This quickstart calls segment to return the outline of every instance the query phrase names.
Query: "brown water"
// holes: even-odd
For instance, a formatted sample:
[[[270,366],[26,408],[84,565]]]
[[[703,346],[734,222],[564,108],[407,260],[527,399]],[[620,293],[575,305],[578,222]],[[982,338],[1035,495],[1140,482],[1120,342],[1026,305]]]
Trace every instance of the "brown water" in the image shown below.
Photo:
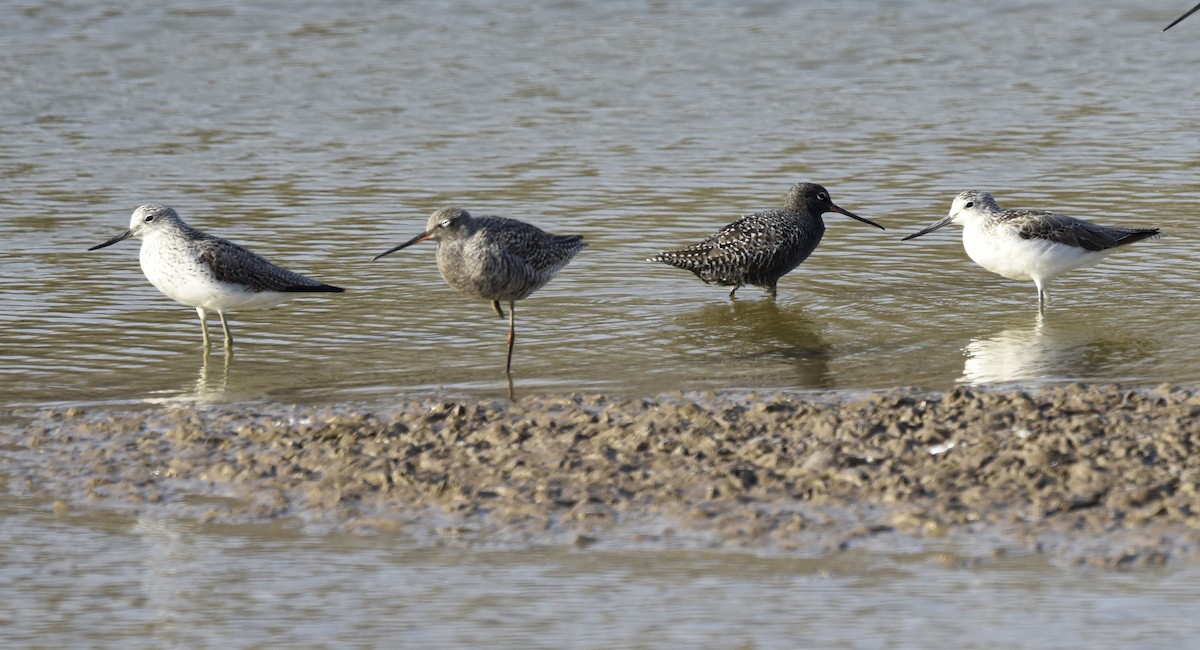
[[[0,11],[0,358],[0,404],[130,404],[180,400],[274,402],[385,401],[398,394],[501,396],[504,326],[484,303],[463,298],[440,281],[429,245],[371,263],[370,257],[419,232],[431,210],[449,205],[525,219],[558,233],[583,233],[591,245],[546,288],[518,306],[517,387],[522,392],[600,391],[635,394],[715,388],[856,389],[908,385],[944,390],[958,382],[1035,384],[1072,380],[1149,384],[1200,381],[1195,216],[1198,212],[1196,79],[1200,71],[1200,21],[1158,31],[1187,6],[1148,7],[1132,0],[1089,5],[1050,2],[738,3],[561,2],[522,6],[496,2],[185,3],[172,1],[118,6],[81,2],[7,3]],[[491,591],[445,556],[418,570],[428,551],[379,549],[377,543],[254,532],[206,532],[200,564],[237,565],[241,572],[204,577],[211,598],[184,614],[184,631],[164,633],[149,569],[103,574],[136,556],[137,523],[44,519],[6,518],[5,533],[66,561],[81,544],[109,562],[79,565],[45,589],[23,590],[11,578],[1,590],[20,612],[81,611],[100,600],[133,620],[107,631],[68,614],[45,626],[9,618],[31,640],[150,645],[211,643],[245,620],[223,604],[230,591],[278,616],[274,634],[307,641],[305,619],[274,607],[309,590],[276,592],[283,580],[250,587],[241,578],[340,562],[341,596],[322,610],[363,623],[372,591],[398,609],[405,593],[375,570],[383,556],[401,583],[418,573],[458,607],[456,643],[493,639],[485,630],[526,613],[506,605],[569,579],[599,584],[575,611],[557,611],[555,597],[538,601],[546,628],[565,634],[556,616],[584,613],[624,645],[675,645],[709,638],[705,605],[659,625],[629,603],[681,602],[704,585],[718,610],[760,591],[786,604],[822,582],[811,566],[778,580],[726,572],[704,577],[712,561],[685,554],[648,557],[681,573],[660,583],[639,577],[640,556],[552,552],[570,570],[558,574],[525,553],[466,556],[511,578]],[[171,203],[194,225],[244,244],[280,263],[349,289],[345,295],[303,298],[273,311],[233,315],[237,355],[203,362],[194,312],[159,295],[140,274],[134,241],[89,254],[85,249],[122,231],[137,204]],[[1161,226],[1169,233],[1054,283],[1050,312],[1038,320],[1033,285],[995,277],[969,262],[953,229],[908,243],[898,239],[943,216],[955,194],[969,188],[990,189],[1004,206],[1046,208],[1114,224]],[[886,225],[885,233],[831,213],[826,238],[812,258],[782,281],[775,304],[750,287],[737,303],[683,271],[641,261],[657,250],[695,241],[742,214],[777,206],[790,183],[821,181],[840,205]],[[854,606],[876,592],[877,557],[839,584],[847,604],[819,641],[874,644],[962,619],[971,602],[945,595],[979,588],[979,609],[1026,607],[1032,590],[1051,601],[1072,589],[1038,570],[944,572],[946,584],[910,577],[887,584],[920,590],[909,617],[874,623],[896,601]],[[1088,591],[1098,613],[1063,644],[1120,642],[1096,621],[1166,615],[1175,574]],[[747,606],[716,633],[758,647],[789,645],[805,616]],[[986,640],[1012,641],[1012,622],[999,617]],[[9,549],[4,572],[18,571],[21,549]],[[337,624],[320,628],[329,641],[351,628]],[[1123,640],[1152,646],[1188,636]],[[1006,590],[1008,576],[1037,586]],[[101,569],[84,591],[72,585]],[[961,642],[960,626],[938,638]]]
[[[509,647],[513,648],[800,647],[1190,647],[1198,630],[1193,613],[1199,591],[1197,569],[1124,573],[1079,571],[1049,566],[1036,556],[1001,559],[976,568],[946,568],[947,552],[915,552],[892,539],[822,560],[663,547],[639,550],[544,548],[467,550],[452,537],[418,549],[398,536],[298,536],[293,525],[201,526],[171,518],[76,514],[52,515],[34,502],[0,500],[0,580],[7,602],[0,619],[6,643],[17,646],[226,647]]]
[[[1036,383],[1075,379],[1148,383],[1199,380],[1194,216],[1200,203],[1195,161],[1197,55],[1189,28],[1158,35],[1161,16],[1132,2],[1077,9],[1030,2],[999,10],[946,2],[909,2],[880,11],[874,5],[753,3],[740,8],[569,2],[538,8],[462,3],[269,5],[151,3],[140,7],[39,4],[11,8],[4,28],[0,224],[3,239],[0,398],[15,404],[129,402],[157,398],[317,401],[413,394],[502,395],[504,325],[483,302],[462,298],[439,279],[430,244],[371,263],[370,257],[419,232],[429,212],[446,204],[526,219],[557,232],[585,234],[591,246],[552,283],[518,308],[517,382],[524,391],[600,390],[635,394],[721,388],[852,388],[915,385],[943,390],[961,379]],[[84,249],[123,231],[134,206],[151,201],[171,203],[192,223],[350,291],[232,317],[239,345],[229,370],[202,366],[195,313],[160,295],[139,273],[136,241],[88,254]],[[899,238],[944,215],[957,191],[991,189],[1003,206],[1048,208],[1116,224],[1158,225],[1169,233],[1056,282],[1051,313],[1037,325],[1034,286],[993,276],[967,260],[955,229],[903,244]],[[777,304],[750,287],[736,305],[686,272],[642,260],[661,248],[693,242],[743,213],[777,206],[790,183],[822,181],[841,205],[886,224],[885,233],[832,213],[819,251],[783,282]]]

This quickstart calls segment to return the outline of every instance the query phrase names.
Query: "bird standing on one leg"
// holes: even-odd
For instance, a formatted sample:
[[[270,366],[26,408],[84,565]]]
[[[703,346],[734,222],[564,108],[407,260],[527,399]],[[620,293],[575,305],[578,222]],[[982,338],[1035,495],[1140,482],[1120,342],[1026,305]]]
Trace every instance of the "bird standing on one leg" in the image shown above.
[[[129,228],[126,232],[87,250],[97,250],[132,237],[141,239],[140,265],[146,278],[166,296],[196,309],[202,326],[205,355],[211,349],[206,320],[208,310],[215,311],[220,318],[224,332],[224,348],[231,352],[233,342],[225,316],[226,311],[269,308],[294,297],[298,292],[344,292],[341,288],[325,284],[275,265],[258,255],[225,239],[204,233],[184,222],[173,208],[158,204],[146,204],[136,209],[132,215]]]
[[[918,232],[902,238],[906,241],[934,231],[952,223],[963,227],[963,244],[968,256],[981,267],[1009,279],[1034,281],[1037,288],[1039,311],[1043,311],[1049,299],[1047,284],[1059,275],[1076,268],[1093,265],[1121,246],[1161,235],[1159,228],[1124,228],[1104,226],[1080,219],[1050,212],[1019,209],[1001,209],[990,193],[976,190],[961,192],[954,200],[948,216]]]
[[[437,243],[436,257],[440,274],[450,286],[466,294],[491,301],[492,307],[501,318],[505,315],[500,302],[507,302],[509,307],[506,372],[511,384],[511,366],[515,335],[515,301],[525,298],[548,283],[586,244],[580,235],[565,236],[550,234],[532,225],[517,220],[495,216],[474,216],[460,208],[442,208],[430,215],[425,232],[376,256],[375,260],[422,241],[432,240]]]
[[[702,242],[679,250],[662,252],[646,261],[665,263],[692,272],[706,283],[731,286],[730,299],[735,299],[736,291],[745,284],[763,287],[772,298],[776,297],[778,280],[799,265],[815,250],[825,231],[822,213],[836,212],[881,229],[881,225],[843,209],[834,204],[825,188],[815,183],[799,183],[790,188],[783,209],[754,213],[728,225]]]

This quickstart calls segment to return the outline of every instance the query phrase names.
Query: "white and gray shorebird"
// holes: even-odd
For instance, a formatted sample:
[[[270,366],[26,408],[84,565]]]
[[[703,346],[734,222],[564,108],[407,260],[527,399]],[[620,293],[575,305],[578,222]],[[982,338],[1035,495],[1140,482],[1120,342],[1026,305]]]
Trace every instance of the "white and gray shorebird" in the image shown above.
[[[918,232],[904,237],[905,241],[927,234],[950,224],[963,227],[963,245],[968,256],[981,267],[1009,279],[1033,281],[1037,288],[1040,311],[1049,299],[1047,286],[1050,281],[1068,271],[1097,263],[1118,247],[1161,235],[1159,228],[1125,228],[1104,226],[1080,219],[1050,212],[1020,209],[1001,209],[990,193],[976,190],[961,192],[953,201],[948,216]]]
[[[445,281],[453,288],[468,295],[490,301],[494,310],[502,319],[505,315],[500,303],[505,302],[509,305],[506,374],[511,378],[512,355],[515,338],[515,301],[525,298],[548,283],[586,244],[580,235],[554,235],[522,221],[496,216],[472,216],[466,209],[444,208],[436,211],[429,217],[425,231],[409,240],[374,257],[376,260],[419,242],[431,240],[437,243],[436,257],[439,270]]]
[[[881,229],[881,225],[852,213],[834,204],[825,188],[815,183],[798,183],[789,190],[783,208],[750,214],[728,225],[699,243],[677,250],[661,252],[646,261],[660,262],[690,271],[706,283],[733,287],[729,295],[732,301],[738,289],[746,284],[765,288],[771,298],[776,298],[778,280],[809,257],[823,237],[825,230],[822,213],[836,212]]]
[[[265,309],[286,301],[303,292],[343,292],[341,288],[322,283],[275,265],[258,255],[225,239],[204,233],[184,222],[173,208],[159,204],[145,204],[133,211],[128,231],[92,248],[88,251],[106,247],[132,237],[141,239],[140,265],[146,278],[163,294],[196,310],[201,322],[205,353],[211,348],[206,320],[209,311],[217,312],[224,331],[224,348],[231,351],[233,342],[224,312],[245,309]]]

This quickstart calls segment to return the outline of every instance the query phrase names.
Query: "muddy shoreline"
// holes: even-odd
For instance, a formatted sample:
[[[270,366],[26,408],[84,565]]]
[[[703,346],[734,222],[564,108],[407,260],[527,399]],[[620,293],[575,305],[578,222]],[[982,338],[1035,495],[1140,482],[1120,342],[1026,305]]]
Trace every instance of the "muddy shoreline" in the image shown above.
[[[292,517],[322,529],[403,531],[419,539],[473,542],[687,544],[818,555],[879,541],[943,547],[947,539],[974,549],[947,561],[972,562],[1010,553],[1045,553],[1062,562],[1125,567],[1195,560],[1200,550],[1200,396],[1194,388],[1071,385],[1035,391],[986,391],[959,387],[941,395],[904,390],[816,396],[784,393],[667,395],[645,400],[589,395],[502,400],[412,401],[380,406],[184,405],[132,410],[74,408],[7,413],[0,431],[0,479],[10,494],[47,497],[63,512],[87,507],[160,508],[209,521],[258,521]]]

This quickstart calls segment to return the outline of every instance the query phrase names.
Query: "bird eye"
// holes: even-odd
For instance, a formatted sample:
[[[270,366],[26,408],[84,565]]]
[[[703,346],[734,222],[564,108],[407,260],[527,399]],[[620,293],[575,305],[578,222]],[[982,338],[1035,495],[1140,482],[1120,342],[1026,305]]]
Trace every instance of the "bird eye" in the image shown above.
[[[817,194],[817,198],[822,200],[826,200],[828,198],[825,192],[820,192]]]
[[[964,207],[967,208],[971,208],[974,206],[974,202],[972,201],[968,201],[965,205]]]
[[[144,218],[144,222],[152,222],[154,219],[154,215],[148,215]]]
[[[450,218],[445,220],[441,221],[439,225],[441,227],[449,227],[451,223],[451,222]]]

